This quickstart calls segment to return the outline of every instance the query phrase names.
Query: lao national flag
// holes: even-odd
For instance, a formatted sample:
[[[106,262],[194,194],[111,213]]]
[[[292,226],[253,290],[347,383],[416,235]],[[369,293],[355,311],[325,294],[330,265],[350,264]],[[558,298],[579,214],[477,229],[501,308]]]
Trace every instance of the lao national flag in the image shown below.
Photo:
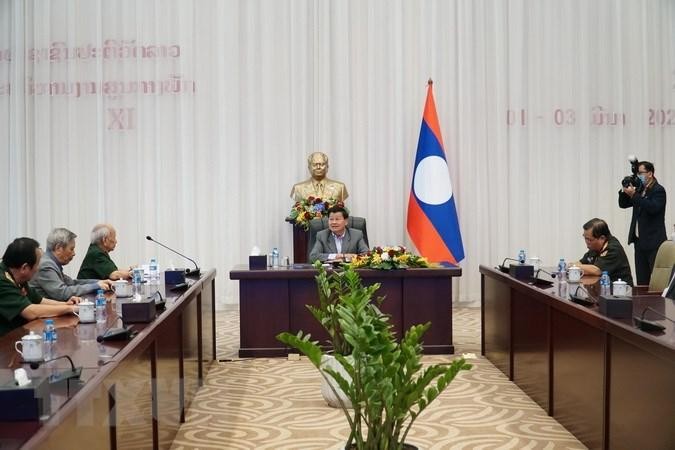
[[[450,177],[432,91],[432,83],[430,79],[416,154],[407,218],[407,229],[411,239],[420,254],[433,262],[449,262],[455,265],[464,258],[464,252]]]

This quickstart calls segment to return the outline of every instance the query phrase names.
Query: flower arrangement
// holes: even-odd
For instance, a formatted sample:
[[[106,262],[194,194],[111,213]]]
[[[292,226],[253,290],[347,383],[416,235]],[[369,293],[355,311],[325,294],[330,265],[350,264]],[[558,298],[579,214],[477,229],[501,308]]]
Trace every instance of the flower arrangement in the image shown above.
[[[406,248],[402,246],[395,246],[393,247],[375,247],[367,253],[356,257],[352,259],[350,266],[354,268],[366,268],[386,270],[412,268],[423,268],[430,267],[430,264],[426,258],[408,252]]]
[[[344,203],[335,201],[334,199],[329,199],[325,200],[318,197],[311,196],[296,202],[291,209],[287,220],[295,224],[296,226],[301,227],[305,230],[309,230],[309,221],[315,218],[322,218],[327,214],[327,210],[334,206],[344,207]]]

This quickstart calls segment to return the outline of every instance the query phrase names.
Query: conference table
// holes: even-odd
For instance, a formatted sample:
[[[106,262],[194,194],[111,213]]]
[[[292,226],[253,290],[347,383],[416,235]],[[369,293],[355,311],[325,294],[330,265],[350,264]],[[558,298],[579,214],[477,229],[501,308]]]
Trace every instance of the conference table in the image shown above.
[[[675,301],[654,294],[638,293],[632,295],[633,315],[655,321],[666,327],[663,332],[644,332],[635,327],[631,318],[615,319],[602,314],[597,305],[585,306],[558,295],[556,287],[534,280],[521,281],[490,267],[480,265],[481,281],[481,301],[482,353],[548,413],[591,449],[675,449],[675,326],[660,315],[675,318]],[[598,299],[597,277],[584,277],[581,284],[591,300]],[[569,284],[570,293],[576,293],[578,284]]]
[[[215,269],[204,273],[183,292],[175,292],[162,285],[141,285],[140,294],[146,297],[162,295],[167,309],[157,312],[156,318],[148,323],[127,324],[136,334],[131,340],[98,342],[96,338],[108,329],[122,326],[117,313],[119,300],[113,297],[107,305],[107,323],[80,324],[75,314],[54,318],[58,337],[45,356],[45,360],[68,354],[77,368],[82,367],[80,379],[48,384],[49,408],[38,421],[0,421],[0,449],[22,448],[59,449],[69,448],[104,449],[140,448],[147,449],[169,448],[180,426],[185,420],[186,410],[202,383],[216,354],[215,327]],[[0,382],[6,389],[13,384],[13,369],[24,367],[34,383],[67,370],[71,367],[67,359],[57,359],[34,370],[20,360],[20,356],[14,349],[14,343],[31,330],[41,334],[45,322],[38,318],[0,338]]]
[[[249,270],[247,265],[239,265],[230,271],[230,278],[239,282],[240,332],[240,357],[270,357],[283,356],[296,351],[286,347],[276,339],[276,335],[285,331],[310,333],[313,339],[323,344],[329,337],[305,305],[319,306],[318,294],[315,278],[318,272],[311,265],[299,264],[293,266],[274,268],[267,270]],[[452,279],[461,275],[461,267],[445,267],[390,270],[356,269],[365,285],[382,284],[375,295],[386,297],[379,308],[389,316],[398,337],[412,325],[432,322],[423,340],[423,352],[429,354],[454,354],[452,338]]]

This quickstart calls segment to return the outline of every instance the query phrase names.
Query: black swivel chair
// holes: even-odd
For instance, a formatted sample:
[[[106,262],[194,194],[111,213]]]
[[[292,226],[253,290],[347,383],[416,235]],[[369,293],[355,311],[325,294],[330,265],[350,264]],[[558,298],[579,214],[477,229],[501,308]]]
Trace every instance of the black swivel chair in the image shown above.
[[[316,234],[322,230],[328,228],[328,217],[324,217],[320,219],[312,219],[309,223],[309,238],[307,250],[307,260],[310,261],[310,253],[316,241]],[[364,241],[369,248],[369,244],[366,223],[366,219],[362,217],[349,216],[347,220],[347,227],[359,230],[363,233]]]

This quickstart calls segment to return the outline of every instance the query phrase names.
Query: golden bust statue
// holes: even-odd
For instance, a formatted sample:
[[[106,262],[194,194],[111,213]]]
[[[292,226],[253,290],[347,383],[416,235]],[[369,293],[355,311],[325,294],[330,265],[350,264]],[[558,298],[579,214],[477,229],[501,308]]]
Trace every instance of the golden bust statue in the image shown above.
[[[327,155],[321,152],[314,152],[308,158],[308,168],[311,174],[311,178],[295,184],[292,189],[291,196],[296,202],[311,196],[318,197],[324,200],[331,199],[337,201],[344,201],[348,196],[347,188],[344,183],[326,178],[329,165]]]

